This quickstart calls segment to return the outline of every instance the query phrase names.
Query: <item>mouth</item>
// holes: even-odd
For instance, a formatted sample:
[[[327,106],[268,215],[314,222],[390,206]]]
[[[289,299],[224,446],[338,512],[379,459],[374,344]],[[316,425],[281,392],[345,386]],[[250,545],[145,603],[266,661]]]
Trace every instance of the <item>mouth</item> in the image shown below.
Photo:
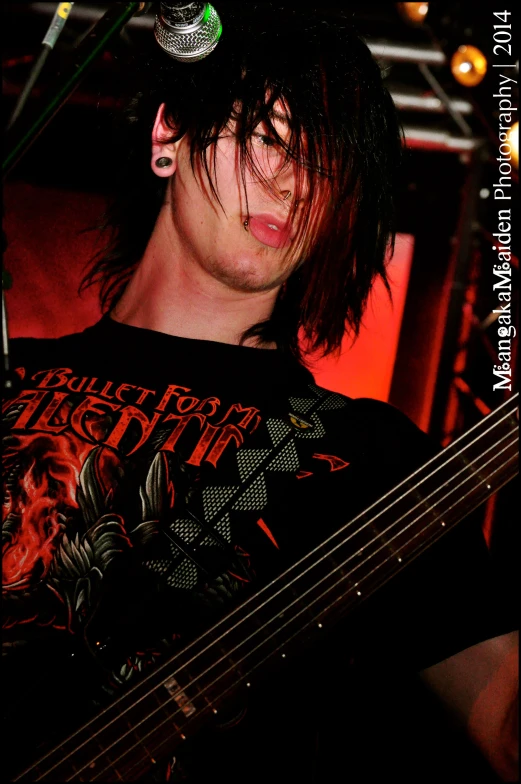
[[[270,247],[277,248],[281,248],[289,246],[292,240],[291,226],[289,222],[285,222],[273,215],[261,213],[261,214],[252,215],[248,220],[248,227],[251,233],[259,242]]]

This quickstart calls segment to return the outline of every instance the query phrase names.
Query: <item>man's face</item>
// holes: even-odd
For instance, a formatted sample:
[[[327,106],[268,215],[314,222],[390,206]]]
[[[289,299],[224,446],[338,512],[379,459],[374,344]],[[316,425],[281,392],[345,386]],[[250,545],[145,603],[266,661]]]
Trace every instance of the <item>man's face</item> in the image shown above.
[[[196,156],[194,172],[190,163],[189,141],[184,137],[178,144],[175,175],[171,178],[170,191],[171,227],[191,261],[231,289],[244,292],[257,292],[275,289],[286,280],[301,260],[302,240],[296,238],[299,214],[291,218],[296,182],[296,166],[294,162],[284,163],[284,154],[274,143],[263,126],[258,126],[251,140],[252,155],[256,167],[270,185],[270,190],[247,167],[243,178],[240,165],[239,146],[234,133],[234,125],[230,122],[230,127],[207,152],[209,169],[220,200],[220,204],[212,193],[210,184],[201,161]],[[273,119],[279,137],[286,139],[291,132],[283,120]]]

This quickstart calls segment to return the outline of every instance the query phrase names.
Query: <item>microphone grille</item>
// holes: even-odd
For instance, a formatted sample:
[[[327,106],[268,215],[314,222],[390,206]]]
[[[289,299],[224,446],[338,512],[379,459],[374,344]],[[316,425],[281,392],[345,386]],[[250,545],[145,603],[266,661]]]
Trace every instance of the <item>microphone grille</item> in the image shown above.
[[[161,15],[157,15],[155,20],[154,33],[157,42],[166,53],[175,59],[185,62],[194,62],[202,59],[212,52],[219,40],[222,30],[221,21],[215,9],[209,3],[205,3],[204,13],[192,24],[183,24],[177,25],[169,24]]]

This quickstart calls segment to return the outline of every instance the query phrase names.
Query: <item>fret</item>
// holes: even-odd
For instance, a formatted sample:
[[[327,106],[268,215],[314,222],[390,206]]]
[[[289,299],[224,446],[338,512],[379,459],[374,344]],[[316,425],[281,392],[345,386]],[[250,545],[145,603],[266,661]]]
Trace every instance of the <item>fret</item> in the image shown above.
[[[178,681],[172,675],[162,684],[170,696],[184,715],[184,716],[188,718],[196,713],[197,709],[194,704]]]
[[[155,688],[153,694],[161,704],[163,713],[155,711],[148,721],[142,722],[141,736],[148,752],[155,757],[160,757],[171,751],[190,734],[194,734],[195,731],[211,713],[218,711],[207,694],[200,695],[205,683],[204,677],[200,674],[198,678],[189,675],[186,666],[178,665],[175,676],[171,675]],[[231,676],[231,682],[235,683],[236,679],[228,660],[223,654],[223,661],[218,672],[214,671],[213,675],[222,690],[223,676],[228,672]],[[117,761],[120,769],[134,777],[137,770],[142,768],[132,760],[124,755]],[[198,687],[194,687],[194,681],[198,681]],[[174,735],[173,727],[176,731]]]
[[[127,777],[130,770],[136,777],[158,762],[153,750],[157,732],[160,730],[162,736],[173,737],[178,732],[180,727],[179,723],[172,718],[173,712],[167,703],[158,702],[152,695],[147,713],[140,721],[133,725],[131,721],[127,722],[128,731],[116,742],[110,748],[111,765],[106,765],[106,759],[101,758],[97,766],[97,771],[91,780],[96,781],[114,780],[106,777],[115,771],[119,774],[122,780],[132,780]]]

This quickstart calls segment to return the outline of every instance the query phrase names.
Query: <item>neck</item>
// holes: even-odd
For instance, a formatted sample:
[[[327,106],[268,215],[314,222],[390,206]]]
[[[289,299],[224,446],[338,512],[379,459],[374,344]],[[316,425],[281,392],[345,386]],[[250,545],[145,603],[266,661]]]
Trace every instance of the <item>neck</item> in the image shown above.
[[[201,267],[173,233],[169,231],[167,222],[163,219],[164,207],[144,255],[126,289],[111,314],[116,321],[181,337],[220,342],[238,345],[244,332],[253,325],[270,318],[279,288],[260,292],[245,292],[232,289]],[[259,342],[254,339],[245,341],[244,345],[257,346]],[[276,348],[275,344],[263,344],[262,348]]]

